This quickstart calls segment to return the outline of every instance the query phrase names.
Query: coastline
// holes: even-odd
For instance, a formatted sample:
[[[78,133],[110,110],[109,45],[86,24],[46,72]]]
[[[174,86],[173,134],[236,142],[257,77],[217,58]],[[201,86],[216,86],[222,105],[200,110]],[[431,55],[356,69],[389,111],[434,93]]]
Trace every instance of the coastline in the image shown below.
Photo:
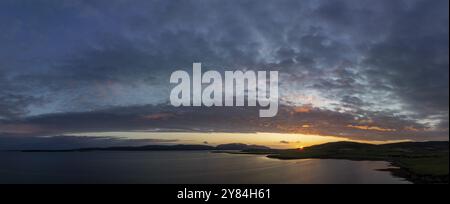
[[[449,178],[448,173],[449,159],[448,142],[414,142],[396,143],[381,145],[377,145],[349,142],[336,142],[306,147],[303,149],[289,149],[251,150],[243,150],[238,152],[234,151],[213,151],[234,154],[250,154],[265,155],[269,158],[284,160],[307,159],[339,159],[355,161],[382,161],[389,162],[393,168],[379,169],[382,171],[388,171],[393,175],[397,177],[403,178],[415,184],[449,184]]]

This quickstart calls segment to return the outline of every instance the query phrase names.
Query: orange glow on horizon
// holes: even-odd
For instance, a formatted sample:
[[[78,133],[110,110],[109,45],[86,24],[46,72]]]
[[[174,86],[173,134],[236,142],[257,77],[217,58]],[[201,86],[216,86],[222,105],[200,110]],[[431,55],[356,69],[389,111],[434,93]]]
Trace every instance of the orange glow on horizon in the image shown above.
[[[206,141],[208,145],[216,146],[217,145],[231,143],[242,143],[252,145],[262,145],[277,149],[295,149],[304,148],[315,145],[332,142],[347,141],[376,144],[382,144],[387,143],[398,142],[401,140],[383,141],[354,140],[342,137],[314,135],[278,133],[224,133],[186,132],[95,132],[91,133],[69,134],[67,135],[85,135],[94,136],[117,137],[129,139],[146,139],[165,140],[172,141],[163,144],[204,144]]]
[[[307,113],[311,111],[312,110],[312,106],[310,105],[303,105],[305,106],[301,106],[294,108],[294,112],[297,113]]]

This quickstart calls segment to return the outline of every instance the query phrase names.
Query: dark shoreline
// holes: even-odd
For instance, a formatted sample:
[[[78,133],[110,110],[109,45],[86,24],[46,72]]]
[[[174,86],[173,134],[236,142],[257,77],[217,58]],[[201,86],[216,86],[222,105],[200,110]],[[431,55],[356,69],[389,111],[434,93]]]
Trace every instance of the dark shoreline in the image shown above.
[[[449,182],[449,176],[447,175],[439,175],[441,176],[435,175],[423,175],[417,174],[407,169],[407,168],[395,163],[396,162],[390,162],[392,166],[397,167],[399,168],[390,168],[382,170],[384,171],[388,171],[394,176],[404,178],[409,181],[414,183],[415,184],[448,184]]]
[[[448,175],[437,176],[433,175],[423,175],[417,174],[409,170],[405,167],[399,164],[394,161],[385,160],[377,159],[379,160],[373,159],[366,159],[338,158],[326,157],[318,158],[313,157],[309,158],[300,158],[303,159],[337,159],[355,161],[381,161],[388,162],[392,167],[384,169],[377,169],[377,171],[386,171],[391,173],[394,177],[402,178],[415,184],[449,184],[449,179]],[[267,158],[283,160],[297,160],[294,158],[289,158],[291,159],[277,157],[277,155],[271,155],[270,154],[266,155]],[[245,154],[252,154],[250,153],[242,153]],[[262,155],[260,154],[254,154],[257,155]],[[227,152],[232,154],[232,152]]]

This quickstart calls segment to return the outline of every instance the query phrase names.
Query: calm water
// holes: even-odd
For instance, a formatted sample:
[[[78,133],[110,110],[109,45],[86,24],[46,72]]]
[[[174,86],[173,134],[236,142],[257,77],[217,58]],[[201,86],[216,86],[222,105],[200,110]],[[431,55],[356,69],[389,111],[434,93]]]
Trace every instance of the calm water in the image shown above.
[[[276,160],[257,155],[236,155],[221,153],[212,153],[204,151],[196,152],[83,152],[49,153],[0,152],[0,183],[409,183],[403,179],[394,177],[388,172],[375,170],[386,168],[390,165],[386,162],[308,159],[304,160]]]

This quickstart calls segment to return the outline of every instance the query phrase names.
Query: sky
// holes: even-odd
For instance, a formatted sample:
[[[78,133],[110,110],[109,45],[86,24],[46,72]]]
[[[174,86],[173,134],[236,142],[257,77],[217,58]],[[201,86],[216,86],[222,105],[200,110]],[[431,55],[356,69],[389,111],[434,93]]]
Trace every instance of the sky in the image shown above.
[[[331,138],[371,141],[413,140],[417,141],[448,140],[449,136],[449,0],[303,0],[245,0],[241,1],[197,0],[146,1],[102,0],[89,1],[77,0],[2,0],[0,6],[0,140],[5,148],[20,144],[49,144],[56,147],[63,139],[66,143],[94,145],[118,143],[102,143],[106,140],[123,144],[152,143],[171,143],[184,140],[182,133],[209,134],[208,138],[200,137],[195,141],[205,143],[219,133],[253,134],[260,133],[282,134],[273,141],[286,145],[283,135],[324,136]],[[169,102],[169,94],[173,85],[169,83],[170,74],[177,69],[191,72],[193,62],[201,62],[203,70],[263,70],[279,72],[280,105],[277,117],[258,118],[258,107],[172,107]],[[108,137],[103,133],[119,133],[159,133],[160,138],[149,137],[142,139]]]

